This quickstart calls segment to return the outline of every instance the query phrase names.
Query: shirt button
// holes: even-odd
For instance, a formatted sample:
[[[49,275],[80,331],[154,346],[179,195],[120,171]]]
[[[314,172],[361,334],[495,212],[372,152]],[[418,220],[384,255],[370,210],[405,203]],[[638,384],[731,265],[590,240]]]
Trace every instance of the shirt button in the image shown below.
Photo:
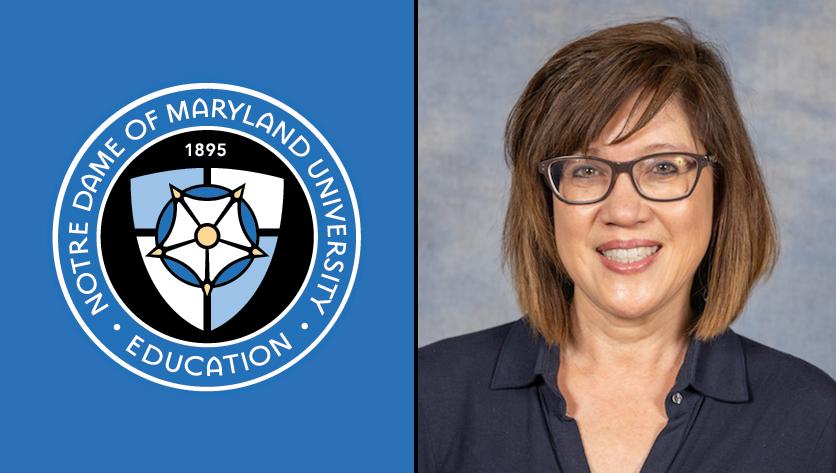
[[[678,405],[681,404],[683,397],[681,393],[677,392],[673,394],[672,399],[673,402]]]

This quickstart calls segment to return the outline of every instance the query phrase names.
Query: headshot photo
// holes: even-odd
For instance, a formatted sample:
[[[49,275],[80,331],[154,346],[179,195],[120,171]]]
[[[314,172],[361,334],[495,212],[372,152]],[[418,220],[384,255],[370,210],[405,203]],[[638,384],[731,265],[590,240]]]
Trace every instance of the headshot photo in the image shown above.
[[[681,2],[474,2],[418,1],[418,341],[416,365],[417,472],[479,472],[649,473],[660,472],[836,472],[836,250],[830,242],[836,233],[836,75],[836,5],[818,1],[787,5],[737,1]]]

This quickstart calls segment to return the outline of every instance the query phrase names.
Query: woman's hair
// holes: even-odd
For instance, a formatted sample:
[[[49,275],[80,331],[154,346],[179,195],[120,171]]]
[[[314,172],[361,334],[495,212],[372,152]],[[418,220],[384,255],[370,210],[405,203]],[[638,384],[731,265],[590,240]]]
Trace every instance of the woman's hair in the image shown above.
[[[723,332],[741,314],[751,289],[760,278],[771,273],[777,258],[778,244],[773,215],[753,148],[735,98],[729,74],[720,56],[711,45],[695,37],[688,24],[678,18],[609,27],[577,40],[560,49],[535,73],[509,115],[505,135],[506,160],[513,174],[503,237],[504,262],[510,270],[519,303],[533,328],[550,343],[563,343],[571,339],[570,306],[574,287],[558,255],[552,213],[552,194],[538,173],[538,163],[546,158],[586,151],[618,109],[637,93],[631,114],[642,112],[634,127],[623,130],[614,143],[622,142],[647,124],[669,99],[678,99],[690,121],[692,132],[719,162],[710,169],[715,177],[712,234],[708,249],[695,274],[690,298],[694,313],[687,334],[705,341]]]

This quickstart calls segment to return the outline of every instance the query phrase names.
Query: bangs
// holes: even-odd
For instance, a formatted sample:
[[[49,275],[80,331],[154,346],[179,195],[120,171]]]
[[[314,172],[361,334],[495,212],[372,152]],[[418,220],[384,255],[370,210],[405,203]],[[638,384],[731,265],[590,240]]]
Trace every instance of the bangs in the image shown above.
[[[623,60],[624,64],[601,64],[587,73],[600,79],[574,87],[571,94],[558,94],[544,128],[552,130],[548,135],[555,140],[545,140],[547,157],[579,153],[586,154],[591,144],[599,138],[616,113],[631,100],[629,115],[617,136],[606,144],[617,144],[628,139],[647,125],[672,98],[680,98],[694,132],[702,140],[704,135],[697,125],[702,121],[693,116],[694,108],[689,98],[694,95],[687,90],[688,77],[677,65],[638,64]],[[612,84],[614,77],[621,77],[620,83]]]

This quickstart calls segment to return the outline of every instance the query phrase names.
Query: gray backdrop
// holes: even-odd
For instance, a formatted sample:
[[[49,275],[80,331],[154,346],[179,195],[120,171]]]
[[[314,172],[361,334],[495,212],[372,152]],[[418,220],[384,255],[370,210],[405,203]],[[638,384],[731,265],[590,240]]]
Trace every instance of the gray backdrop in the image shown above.
[[[510,321],[519,317],[507,275],[500,271],[500,236],[509,180],[502,153],[502,134],[507,113],[531,75],[560,45],[600,27],[649,17],[680,16],[717,45],[731,69],[738,97],[763,169],[779,225],[782,253],[773,278],[756,288],[743,315],[732,327],[739,333],[809,361],[836,376],[836,177],[836,2],[729,1],[574,1],[420,0],[419,5],[418,160],[418,299],[419,345]]]

